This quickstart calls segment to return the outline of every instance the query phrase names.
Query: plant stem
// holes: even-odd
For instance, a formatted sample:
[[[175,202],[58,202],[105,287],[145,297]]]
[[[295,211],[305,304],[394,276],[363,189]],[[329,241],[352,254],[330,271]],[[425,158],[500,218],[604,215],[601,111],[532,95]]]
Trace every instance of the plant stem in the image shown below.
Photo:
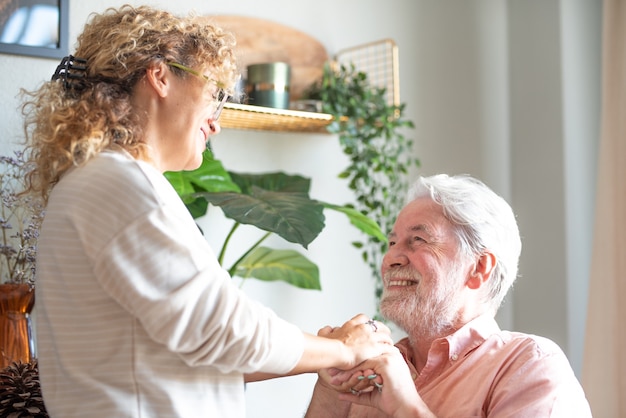
[[[13,275],[12,270],[10,263],[10,258],[7,254],[3,252],[3,257],[5,260],[4,262],[0,262],[0,273],[2,269],[2,264],[6,264],[7,271],[6,278],[10,281]],[[3,224],[1,228],[2,232],[2,241],[6,246],[10,241],[7,236],[6,228]],[[6,209],[4,203],[1,206],[1,214],[3,222],[8,222],[8,220],[5,213]],[[0,284],[2,281],[3,277],[0,277]],[[3,184],[0,180],[0,187]],[[4,249],[8,251],[8,248]]]
[[[240,262],[251,252],[256,248],[273,233],[269,232],[266,232],[263,237],[262,237],[254,244],[237,260],[233,264],[228,271],[231,277],[233,277],[235,273],[235,271]],[[243,279],[245,280],[245,276]]]
[[[225,254],[226,249],[231,238],[240,225],[240,223],[238,222],[234,222],[233,226],[226,237],[223,245],[218,257],[218,261],[220,265],[223,265],[223,262]]]

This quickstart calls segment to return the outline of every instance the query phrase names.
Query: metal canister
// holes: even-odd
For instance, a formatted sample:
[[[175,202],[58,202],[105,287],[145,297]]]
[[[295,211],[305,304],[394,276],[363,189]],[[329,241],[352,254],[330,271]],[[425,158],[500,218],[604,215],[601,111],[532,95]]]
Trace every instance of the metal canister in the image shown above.
[[[289,109],[289,90],[291,71],[289,64],[282,62],[266,63],[254,64],[247,66],[247,70],[246,91],[248,104],[283,109]]]

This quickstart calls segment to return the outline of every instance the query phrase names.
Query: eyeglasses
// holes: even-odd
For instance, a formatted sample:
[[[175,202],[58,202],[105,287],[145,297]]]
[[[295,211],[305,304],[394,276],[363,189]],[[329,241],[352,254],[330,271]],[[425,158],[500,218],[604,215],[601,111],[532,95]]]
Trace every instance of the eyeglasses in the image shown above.
[[[218,92],[214,95],[214,99],[216,103],[216,108],[213,114],[213,119],[214,121],[218,120],[226,102],[227,102],[230,96],[223,88],[219,87],[220,83],[197,71],[193,69],[178,63],[174,62],[167,62],[167,65],[177,68],[184,71],[201,78],[205,80],[207,83],[216,84],[218,85]]]

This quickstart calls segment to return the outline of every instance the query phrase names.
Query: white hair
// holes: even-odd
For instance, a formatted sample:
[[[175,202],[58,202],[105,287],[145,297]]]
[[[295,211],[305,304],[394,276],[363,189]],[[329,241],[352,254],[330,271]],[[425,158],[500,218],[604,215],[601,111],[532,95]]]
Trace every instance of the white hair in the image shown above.
[[[428,197],[441,206],[445,217],[452,223],[459,241],[461,251],[470,256],[476,256],[488,251],[495,255],[496,263],[490,280],[486,281],[488,286],[487,301],[494,313],[498,310],[505,296],[517,277],[519,257],[521,252],[521,240],[515,216],[509,204],[478,179],[465,175],[448,176],[444,173],[427,177],[419,177],[407,193],[407,203],[419,198]]]

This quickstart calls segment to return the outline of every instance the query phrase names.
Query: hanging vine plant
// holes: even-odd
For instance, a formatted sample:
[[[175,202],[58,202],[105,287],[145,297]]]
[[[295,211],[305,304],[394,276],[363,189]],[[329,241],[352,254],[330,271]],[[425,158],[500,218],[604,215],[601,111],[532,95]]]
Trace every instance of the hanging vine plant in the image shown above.
[[[337,134],[343,153],[349,157],[350,163],[338,176],[346,180],[356,199],[355,209],[379,223],[382,231],[389,232],[403,204],[411,169],[419,167],[419,160],[413,156],[413,140],[405,136],[406,129],[414,128],[414,123],[404,117],[405,104],[395,105],[387,103],[385,88],[371,86],[366,73],[356,70],[354,65],[333,66],[329,62],[325,67],[321,80],[310,88],[308,93],[309,97],[321,100],[323,112],[334,116],[334,120],[327,128],[329,132]],[[380,262],[387,246],[387,242],[373,236],[368,236],[362,241],[353,242],[354,246],[362,250],[362,257],[371,269],[376,281],[376,297],[379,298],[382,292],[382,279],[380,273]]]

